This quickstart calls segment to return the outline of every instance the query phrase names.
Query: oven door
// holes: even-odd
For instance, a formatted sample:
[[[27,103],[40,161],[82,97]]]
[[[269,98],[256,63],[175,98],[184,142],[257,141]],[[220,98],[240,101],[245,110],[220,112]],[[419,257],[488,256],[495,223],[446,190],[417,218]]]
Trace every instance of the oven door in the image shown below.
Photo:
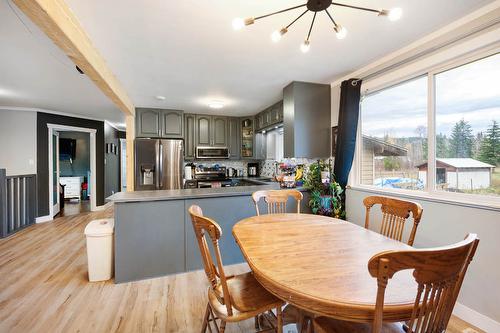
[[[201,159],[228,159],[229,157],[229,149],[226,147],[197,147],[196,150],[196,158]]]
[[[212,188],[212,182],[208,181],[198,181],[197,183],[197,187],[200,188]]]

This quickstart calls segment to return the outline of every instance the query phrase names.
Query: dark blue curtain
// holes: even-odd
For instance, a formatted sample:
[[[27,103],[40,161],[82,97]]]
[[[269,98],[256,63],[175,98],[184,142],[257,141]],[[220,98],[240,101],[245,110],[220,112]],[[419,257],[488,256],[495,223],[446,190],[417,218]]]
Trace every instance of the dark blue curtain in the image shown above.
[[[335,155],[334,172],[336,181],[344,188],[347,184],[348,176],[351,169],[355,151],[360,102],[360,94],[361,80],[357,79],[350,79],[342,82],[341,86],[340,103],[338,125],[338,132]]]

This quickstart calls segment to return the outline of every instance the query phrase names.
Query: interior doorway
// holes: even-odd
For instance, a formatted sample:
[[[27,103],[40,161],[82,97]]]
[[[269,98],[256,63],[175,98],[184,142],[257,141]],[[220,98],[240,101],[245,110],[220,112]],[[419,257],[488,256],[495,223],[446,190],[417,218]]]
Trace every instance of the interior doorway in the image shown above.
[[[96,203],[96,195],[95,191],[96,187],[96,129],[67,126],[54,124],[48,124],[49,134],[49,170],[50,216],[53,218],[57,216],[66,216],[88,211],[93,211],[97,210]]]

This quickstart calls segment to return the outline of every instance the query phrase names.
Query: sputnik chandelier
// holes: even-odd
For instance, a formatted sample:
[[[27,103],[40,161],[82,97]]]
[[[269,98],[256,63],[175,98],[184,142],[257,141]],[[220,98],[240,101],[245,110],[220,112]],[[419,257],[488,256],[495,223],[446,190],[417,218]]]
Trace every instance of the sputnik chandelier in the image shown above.
[[[283,35],[287,33],[289,28],[309,11],[314,13],[310,27],[306,38],[300,47],[301,51],[305,53],[309,51],[310,45],[310,38],[317,14],[320,12],[324,11],[332,22],[334,30],[338,39],[344,39],[347,34],[347,29],[336,22],[331,14],[328,10],[331,6],[336,6],[377,13],[377,15],[386,17],[392,21],[396,21],[400,19],[402,15],[402,10],[399,8],[394,8],[390,10],[379,10],[340,3],[334,2],[330,0],[308,0],[306,4],[299,5],[257,17],[252,17],[244,19],[240,18],[235,18],[232,23],[235,30],[239,30],[246,26],[254,24],[256,20],[261,19],[300,8],[306,7],[305,11],[303,12],[289,24],[281,29],[274,31],[271,35],[272,42],[278,42]]]

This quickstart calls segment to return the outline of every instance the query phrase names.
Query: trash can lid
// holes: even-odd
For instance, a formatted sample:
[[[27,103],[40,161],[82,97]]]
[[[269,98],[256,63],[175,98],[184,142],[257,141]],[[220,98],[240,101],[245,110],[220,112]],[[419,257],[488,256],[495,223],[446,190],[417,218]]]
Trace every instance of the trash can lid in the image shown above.
[[[103,236],[112,235],[114,231],[114,219],[110,218],[108,219],[102,219],[94,220],[87,224],[84,231],[85,235],[90,236]]]

